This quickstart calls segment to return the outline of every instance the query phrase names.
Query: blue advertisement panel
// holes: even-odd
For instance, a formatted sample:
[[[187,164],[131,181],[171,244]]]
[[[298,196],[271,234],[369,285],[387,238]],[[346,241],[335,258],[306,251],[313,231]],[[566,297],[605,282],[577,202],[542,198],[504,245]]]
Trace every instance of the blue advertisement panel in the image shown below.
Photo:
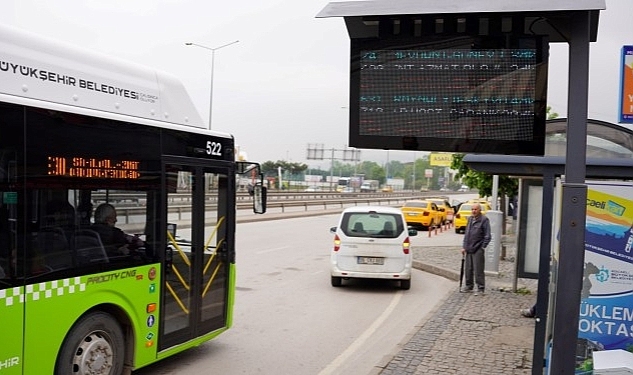
[[[577,357],[577,373],[591,373],[593,352],[598,351],[620,349],[633,352],[633,186],[624,184],[588,184],[585,241],[585,260],[579,317]]]

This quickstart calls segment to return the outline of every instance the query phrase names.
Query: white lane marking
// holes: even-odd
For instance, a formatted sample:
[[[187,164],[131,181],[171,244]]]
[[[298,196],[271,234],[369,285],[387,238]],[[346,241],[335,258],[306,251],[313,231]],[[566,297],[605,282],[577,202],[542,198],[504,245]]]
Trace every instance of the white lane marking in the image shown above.
[[[390,304],[376,320],[344,351],[319,373],[319,375],[325,375],[332,374],[355,352],[359,350],[362,346],[378,329],[395,309],[403,295],[403,291],[397,291],[394,296]]]
[[[257,254],[263,254],[267,253],[272,252],[283,250],[290,248],[290,246],[287,246],[283,247],[275,248],[264,250],[262,250],[255,253]]]

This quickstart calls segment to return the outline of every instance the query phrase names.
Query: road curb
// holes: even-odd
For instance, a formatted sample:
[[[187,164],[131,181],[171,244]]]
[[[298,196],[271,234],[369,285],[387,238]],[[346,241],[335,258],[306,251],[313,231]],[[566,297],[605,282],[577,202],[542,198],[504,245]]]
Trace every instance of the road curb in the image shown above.
[[[248,223],[264,221],[281,220],[287,219],[308,217],[328,215],[335,214],[339,214],[345,209],[327,209],[329,210],[313,211],[301,211],[285,213],[272,213],[258,214],[251,216],[236,217],[236,224],[244,223]]]
[[[459,274],[451,270],[440,267],[419,261],[415,260],[413,262],[413,268],[443,277],[452,281],[459,281]]]

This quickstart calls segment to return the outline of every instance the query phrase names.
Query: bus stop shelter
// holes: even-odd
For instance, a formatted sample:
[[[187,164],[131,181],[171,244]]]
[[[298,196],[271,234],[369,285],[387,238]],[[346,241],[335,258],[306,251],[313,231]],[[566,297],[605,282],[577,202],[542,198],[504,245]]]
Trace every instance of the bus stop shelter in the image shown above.
[[[507,19],[520,27],[509,29],[508,35],[515,33],[536,34],[548,37],[549,43],[561,42],[569,44],[569,71],[568,100],[571,104],[568,111],[565,158],[561,160],[566,180],[562,188],[564,206],[560,238],[561,248],[557,288],[567,292],[556,294],[555,320],[562,323],[554,325],[551,368],[552,373],[573,374],[575,365],[575,339],[578,333],[578,318],[581,286],[577,281],[583,271],[584,255],[579,249],[584,249],[585,201],[587,196],[586,173],[587,113],[589,62],[589,43],[597,40],[597,28],[600,11],[606,8],[605,0],[518,0],[514,1],[498,0],[474,0],[466,2],[459,0],[375,0],[371,1],[350,1],[329,3],[317,16],[318,18],[333,17],[344,17],[350,39],[392,37],[404,30],[415,32],[418,20],[424,25],[440,22],[448,29],[459,32],[461,20],[475,28],[480,25],[483,18],[493,17],[492,25],[504,32]],[[511,160],[509,156],[502,156],[506,160]]]
[[[542,363],[545,351],[549,293],[550,257],[552,245],[552,234],[554,211],[555,180],[565,174],[565,154],[567,138],[567,119],[548,120],[546,130],[546,155],[542,157],[526,156],[510,156],[471,154],[465,155],[463,161],[471,169],[492,174],[523,178],[522,189],[535,184],[542,188],[542,199],[540,217],[540,241],[536,247],[537,254],[532,254],[538,261],[538,273],[532,274],[526,270],[525,263],[529,250],[526,245],[527,232],[524,227],[527,220],[527,202],[519,202],[520,223],[524,224],[519,228],[517,246],[518,277],[538,278],[537,314],[540,319],[536,320],[534,339],[533,364]],[[633,131],[619,125],[597,120],[587,120],[587,143],[586,178],[597,180],[633,180]]]

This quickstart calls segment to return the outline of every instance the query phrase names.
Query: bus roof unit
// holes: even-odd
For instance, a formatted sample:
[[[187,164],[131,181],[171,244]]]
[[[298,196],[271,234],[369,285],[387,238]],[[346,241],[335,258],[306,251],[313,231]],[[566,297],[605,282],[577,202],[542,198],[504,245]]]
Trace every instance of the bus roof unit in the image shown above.
[[[195,127],[207,128],[181,82],[171,75],[149,68],[69,45],[20,30],[0,25],[0,97],[5,101],[29,105],[29,101],[34,100],[38,101],[36,106],[77,113],[77,109],[69,110],[68,106],[81,108],[100,112],[99,116],[116,119],[121,119],[119,115],[136,117],[136,121],[144,119]]]

